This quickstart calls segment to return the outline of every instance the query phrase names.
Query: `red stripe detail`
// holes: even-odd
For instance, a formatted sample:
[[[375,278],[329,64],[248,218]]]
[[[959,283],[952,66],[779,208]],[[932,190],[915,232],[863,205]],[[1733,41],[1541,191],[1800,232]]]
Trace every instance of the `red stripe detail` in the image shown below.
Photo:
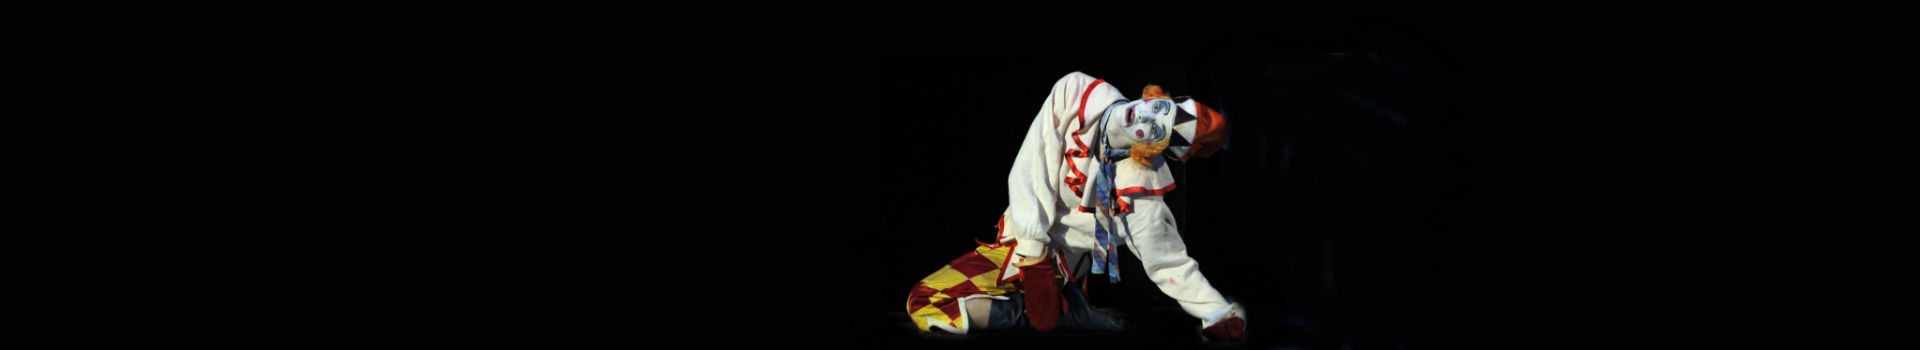
[[[1080,212],[1093,213],[1095,212],[1093,208],[1088,207],[1084,206],[1079,206],[1078,209]]]
[[[1086,91],[1083,93],[1079,108],[1077,115],[1079,122],[1083,125],[1085,125],[1084,116],[1084,109],[1092,90],[1104,81],[1104,79],[1097,79],[1087,87]]]
[[[1118,204],[1118,208],[1114,210],[1115,214],[1127,213],[1131,212],[1131,208],[1130,203],[1126,202],[1123,198],[1114,198]]]
[[[1060,274],[1070,281],[1072,280],[1073,276],[1071,272],[1067,270],[1063,257],[1056,251],[1049,250],[1049,252],[1053,258],[1056,267]]]
[[[1008,216],[1003,214],[1000,218],[998,222],[995,226],[998,231],[995,242],[996,244],[1004,238],[1004,223],[1007,217]]]
[[[1019,243],[1017,240],[1007,245],[1009,251],[1007,256],[1003,262],[1004,267],[1009,267],[1002,270],[1002,274],[1001,279],[995,283],[1004,283],[1011,280],[1015,281],[1024,276],[1023,271],[1014,265],[1019,255],[1013,252],[1017,250]]]
[[[1070,176],[1065,179],[1065,183],[1069,185],[1070,189],[1076,193],[1081,193],[1082,189],[1081,185],[1085,184],[1086,176],[1078,167],[1072,157],[1084,157],[1087,153],[1087,146],[1080,140],[1078,135],[1073,135],[1072,138],[1080,149],[1069,149],[1067,153],[1070,157],[1065,158],[1070,167],[1070,169],[1074,175]]]
[[[1176,187],[1176,184],[1170,184],[1163,188],[1156,190],[1147,190],[1143,187],[1132,187],[1116,191],[1116,194],[1121,195],[1127,195],[1137,193],[1142,193],[1146,195],[1153,196],[1162,195],[1172,190]]]
[[[1068,184],[1084,184],[1086,175],[1078,169],[1077,164],[1071,157],[1065,159],[1068,163],[1073,174],[1074,175],[1066,179]]]
[[[1073,176],[1069,176],[1063,179],[1063,182],[1067,184],[1074,193],[1082,193],[1082,187],[1085,183],[1085,175],[1077,169],[1077,164],[1070,159],[1072,158],[1067,158],[1071,170],[1079,177]]]
[[[1084,193],[1083,187],[1077,185],[1084,185],[1086,180],[1086,175],[1079,169],[1076,163],[1071,156],[1066,159],[1074,175],[1068,178],[1066,182],[1075,194]],[[1074,141],[1079,149],[1069,149],[1067,155],[1077,157],[1086,157],[1088,153],[1088,146],[1080,140],[1079,135],[1072,135],[1071,139]]]

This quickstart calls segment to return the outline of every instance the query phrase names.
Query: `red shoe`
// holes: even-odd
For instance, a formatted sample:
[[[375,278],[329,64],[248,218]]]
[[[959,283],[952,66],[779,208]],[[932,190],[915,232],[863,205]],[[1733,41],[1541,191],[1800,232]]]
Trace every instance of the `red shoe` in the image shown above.
[[[1204,339],[1208,341],[1238,341],[1243,339],[1246,326],[1246,322],[1241,314],[1240,310],[1234,310],[1230,316],[1219,322],[1211,325],[1203,329],[1201,333]]]

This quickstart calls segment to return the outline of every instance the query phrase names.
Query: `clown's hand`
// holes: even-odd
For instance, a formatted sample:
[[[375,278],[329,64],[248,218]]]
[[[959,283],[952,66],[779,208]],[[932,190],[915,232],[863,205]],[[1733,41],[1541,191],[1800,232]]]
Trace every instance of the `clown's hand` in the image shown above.
[[[1059,291],[1060,286],[1054,263],[1044,256],[1037,258],[1015,256],[1021,259],[1016,264],[1023,275],[1021,284],[1025,297],[1026,309],[1029,322],[1038,331],[1049,331],[1055,328],[1062,314],[1066,311],[1062,296]]]

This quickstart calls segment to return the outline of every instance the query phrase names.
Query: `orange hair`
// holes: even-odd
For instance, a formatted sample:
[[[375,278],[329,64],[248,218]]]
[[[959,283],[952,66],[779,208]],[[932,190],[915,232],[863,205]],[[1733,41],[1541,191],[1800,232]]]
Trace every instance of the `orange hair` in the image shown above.
[[[1141,99],[1157,98],[1162,99],[1170,99],[1169,95],[1165,93],[1161,87],[1157,85],[1150,85],[1145,86]]]
[[[1134,161],[1144,167],[1152,167],[1152,158],[1161,154],[1170,144],[1171,137],[1163,137],[1161,140],[1149,143],[1147,142],[1137,142],[1132,145],[1129,151],[1129,157]]]

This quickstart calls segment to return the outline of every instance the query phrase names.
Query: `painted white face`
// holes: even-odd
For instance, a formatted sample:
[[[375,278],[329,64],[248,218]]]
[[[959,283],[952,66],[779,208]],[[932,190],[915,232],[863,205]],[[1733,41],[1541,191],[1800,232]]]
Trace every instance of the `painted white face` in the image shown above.
[[[1169,99],[1142,99],[1123,104],[1111,112],[1115,115],[1108,116],[1109,120],[1107,129],[1109,141],[1114,147],[1127,147],[1136,142],[1153,142],[1162,139],[1170,132],[1171,122],[1175,117],[1175,105]]]

